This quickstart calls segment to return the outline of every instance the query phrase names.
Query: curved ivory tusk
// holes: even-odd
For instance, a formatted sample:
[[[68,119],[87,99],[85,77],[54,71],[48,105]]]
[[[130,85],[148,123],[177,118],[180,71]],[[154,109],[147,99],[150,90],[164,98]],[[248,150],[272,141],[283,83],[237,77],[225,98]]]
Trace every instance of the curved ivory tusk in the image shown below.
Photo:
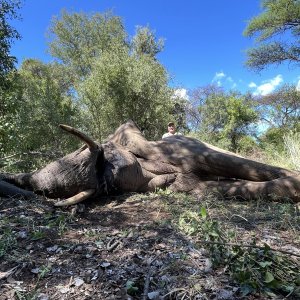
[[[78,130],[70,126],[62,124],[59,124],[59,127],[64,130],[76,136],[85,142],[88,146],[90,150],[94,150],[98,149],[98,146],[96,142],[95,142],[89,137],[85,134]]]
[[[77,194],[76,195],[64,200],[58,202],[53,205],[55,206],[66,206],[76,204],[85,200],[95,193],[95,189],[90,189],[85,191],[84,191]]]

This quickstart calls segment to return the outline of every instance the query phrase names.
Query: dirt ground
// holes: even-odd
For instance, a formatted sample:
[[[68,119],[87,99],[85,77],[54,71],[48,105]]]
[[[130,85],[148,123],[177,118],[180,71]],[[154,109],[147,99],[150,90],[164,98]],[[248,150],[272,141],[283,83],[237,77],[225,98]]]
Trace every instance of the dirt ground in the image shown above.
[[[133,194],[99,199],[99,203],[89,201],[73,207],[58,209],[53,206],[54,200],[39,198],[30,201],[22,199],[0,199],[0,299],[37,299],[41,300],[60,299],[237,299],[269,299],[266,295],[256,293],[242,297],[239,284],[232,279],[224,267],[213,268],[209,252],[205,246],[200,243],[201,237],[192,235],[181,229],[178,219],[185,210],[196,211],[202,206],[225,228],[235,231],[237,243],[249,243],[254,236],[261,243],[266,243],[271,247],[300,255],[300,240],[299,236],[300,222],[299,212],[296,207],[290,204],[266,203],[262,201],[243,202],[208,199],[204,200],[171,193],[152,193],[150,194]],[[287,298],[279,294],[274,299],[297,299],[292,294]],[[293,257],[295,263],[299,263],[299,257]]]

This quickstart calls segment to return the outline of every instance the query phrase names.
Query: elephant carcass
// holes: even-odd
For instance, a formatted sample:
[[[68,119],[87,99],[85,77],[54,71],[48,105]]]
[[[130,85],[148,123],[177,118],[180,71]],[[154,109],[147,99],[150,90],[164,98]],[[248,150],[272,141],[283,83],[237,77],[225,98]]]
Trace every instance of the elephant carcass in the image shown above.
[[[97,197],[104,194],[153,191],[157,188],[169,187],[172,191],[193,193],[202,195],[208,191],[214,191],[226,197],[235,197],[246,199],[271,196],[286,197],[298,202],[300,198],[300,175],[296,172],[256,162],[191,138],[180,136],[170,137],[160,141],[147,141],[133,121],[129,121],[118,128],[112,136],[103,144],[98,144],[78,130],[62,124],[61,128],[83,140],[86,145],[57,161],[51,163],[41,170],[28,174],[2,175],[3,180],[29,190],[54,198],[68,198],[55,204],[58,206],[74,204],[90,197]]]
[[[260,197],[269,198],[289,198],[296,202],[300,202],[300,176],[299,172],[289,170],[257,162],[240,156],[228,151],[226,151],[195,139],[182,136],[174,136],[155,142],[146,140],[141,133],[133,121],[125,123],[117,129],[114,135],[110,137],[110,141],[128,148],[135,156],[140,158],[139,162],[143,169],[158,174],[170,174],[166,169],[166,166],[172,167],[173,174],[176,178],[170,182],[166,182],[171,190],[179,192],[188,192],[200,195],[206,192],[214,191],[225,197],[236,197],[242,199],[252,199]]]

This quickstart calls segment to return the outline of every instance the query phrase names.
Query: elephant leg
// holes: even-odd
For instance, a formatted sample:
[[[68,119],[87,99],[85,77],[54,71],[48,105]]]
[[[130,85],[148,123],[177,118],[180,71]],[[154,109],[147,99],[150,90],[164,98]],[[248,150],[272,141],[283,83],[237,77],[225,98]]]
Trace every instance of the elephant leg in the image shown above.
[[[159,175],[150,180],[147,185],[147,191],[154,191],[159,188],[164,188],[168,187],[171,183],[175,181],[176,177],[176,175],[174,174],[162,174],[164,175]]]
[[[215,190],[219,193],[226,197],[234,197],[247,200],[251,199],[255,199],[259,197],[265,198],[278,199],[288,198],[296,202],[300,202],[300,175],[296,176],[281,178],[263,182],[241,181],[232,180],[218,181],[220,182],[214,181],[203,182],[206,186],[207,190]]]
[[[35,197],[35,194],[31,192],[18,187],[14,185],[4,181],[0,181],[0,196],[7,197],[22,197],[26,198],[26,199]]]
[[[268,198],[272,198],[276,197],[276,199],[285,198],[289,198],[295,202],[300,202],[300,175],[274,179],[269,181],[259,182],[232,179],[208,180],[204,180],[188,174],[180,174],[170,188],[173,190],[179,192],[189,192],[200,195],[210,192],[215,192],[224,197],[229,198],[233,197],[246,200],[255,199],[259,197]]]

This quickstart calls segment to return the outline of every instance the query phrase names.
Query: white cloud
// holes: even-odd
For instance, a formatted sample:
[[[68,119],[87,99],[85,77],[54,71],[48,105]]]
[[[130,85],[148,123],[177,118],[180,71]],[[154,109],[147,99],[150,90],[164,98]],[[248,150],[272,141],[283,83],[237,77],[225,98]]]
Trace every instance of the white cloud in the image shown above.
[[[297,85],[296,86],[296,90],[299,91],[300,91],[300,77],[297,78],[299,79]]]
[[[254,82],[250,82],[248,86],[248,87],[252,88],[256,88],[257,86]]]
[[[227,88],[230,89],[235,89],[237,86],[237,84],[232,77],[227,75],[222,71],[218,72],[216,72],[215,75],[212,80],[212,83],[216,84],[220,87],[222,86]]]
[[[174,97],[177,98],[185,99],[189,99],[187,92],[187,90],[183,88],[179,88],[181,89],[176,89],[174,92]]]
[[[226,78],[226,74],[222,71],[220,72],[216,72],[216,73],[212,81],[215,82],[220,83],[220,79],[224,78],[225,76]]]
[[[283,81],[282,74],[281,76],[280,74],[275,77],[271,79],[264,81],[264,83],[260,85],[257,85],[253,82],[251,82],[248,87],[255,88],[255,91],[252,93],[255,95],[259,95],[264,96],[269,94],[275,90],[277,86],[279,86]]]

